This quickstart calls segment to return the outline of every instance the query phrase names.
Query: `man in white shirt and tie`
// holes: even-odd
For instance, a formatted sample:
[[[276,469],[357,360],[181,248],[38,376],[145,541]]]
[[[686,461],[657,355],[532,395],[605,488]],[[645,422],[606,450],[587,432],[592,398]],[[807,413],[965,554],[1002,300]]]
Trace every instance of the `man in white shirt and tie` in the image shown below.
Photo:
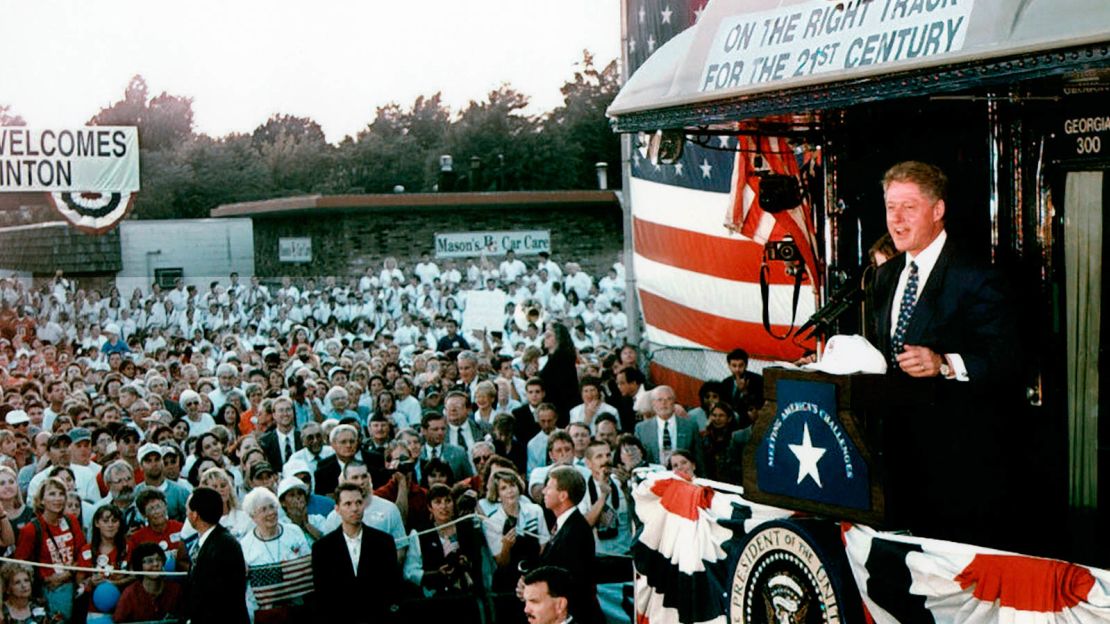
[[[334,455],[332,447],[325,445],[324,435],[319,424],[314,422],[309,422],[301,429],[299,434],[303,447],[293,453],[293,459],[302,461],[314,474],[320,461]]]

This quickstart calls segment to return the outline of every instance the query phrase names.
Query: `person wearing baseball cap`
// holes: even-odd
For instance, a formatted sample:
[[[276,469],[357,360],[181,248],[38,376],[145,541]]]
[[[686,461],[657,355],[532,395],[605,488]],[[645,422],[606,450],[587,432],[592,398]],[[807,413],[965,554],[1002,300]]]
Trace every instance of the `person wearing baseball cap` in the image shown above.
[[[183,454],[177,444],[171,441],[167,441],[162,443],[164,475],[165,479],[180,486],[188,492],[191,492],[193,487],[181,474],[183,466]]]
[[[104,328],[104,332],[107,336],[107,341],[99,348],[106,358],[109,354],[118,353],[122,356],[130,353],[130,349],[127,344],[122,335],[118,325],[114,323],[108,323]]]
[[[268,462],[263,461],[252,466],[249,474],[250,488],[264,487],[276,492],[278,480],[276,472]]]
[[[47,478],[51,468],[57,466],[67,467],[73,472],[75,481],[75,491],[87,502],[94,503],[100,499],[100,494],[96,481],[97,473],[90,468],[72,463],[71,456],[72,441],[69,433],[52,434],[46,442],[48,463],[31,478],[27,491],[34,496],[40,486]],[[32,464],[24,469],[34,470],[36,465]]]
[[[81,467],[91,471],[90,478],[95,479],[95,474],[99,473],[101,469],[100,465],[92,461],[93,448],[92,445],[92,435],[88,428],[82,427],[76,427],[67,432],[71,440],[70,453],[70,460],[72,465],[76,473],[76,467]]]
[[[136,486],[136,495],[147,489],[154,489],[160,491],[164,496],[168,517],[181,522],[185,521],[188,491],[173,481],[166,478],[164,459],[165,447],[152,443],[145,443],[139,449],[137,455],[143,474],[143,481]]]
[[[18,430],[26,432],[29,427],[30,419],[27,413],[21,409],[16,409],[8,412],[5,418],[5,422],[10,426]]]

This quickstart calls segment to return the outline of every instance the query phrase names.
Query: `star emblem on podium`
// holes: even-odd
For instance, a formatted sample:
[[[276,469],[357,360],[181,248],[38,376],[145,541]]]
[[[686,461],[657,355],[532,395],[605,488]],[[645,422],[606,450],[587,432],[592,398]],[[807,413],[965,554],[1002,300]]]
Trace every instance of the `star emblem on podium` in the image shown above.
[[[803,434],[801,444],[788,444],[789,449],[799,461],[799,468],[797,480],[799,486],[807,476],[812,479],[818,486],[823,488],[817,464],[826,452],[827,449],[813,446],[807,422],[803,424]]]

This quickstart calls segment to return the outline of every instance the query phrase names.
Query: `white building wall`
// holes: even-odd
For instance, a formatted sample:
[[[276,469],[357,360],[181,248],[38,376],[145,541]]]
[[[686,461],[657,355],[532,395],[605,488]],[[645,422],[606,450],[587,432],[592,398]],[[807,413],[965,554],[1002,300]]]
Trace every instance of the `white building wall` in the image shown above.
[[[252,223],[251,219],[222,218],[216,219],[162,220],[125,220],[120,225],[120,236],[122,268],[117,277],[116,283],[124,299],[128,299],[135,287],[147,292],[154,280],[156,269],[179,268],[183,270],[185,283],[196,285],[200,292],[206,291],[211,281],[218,280],[226,284],[230,272],[238,272],[244,281],[254,274],[254,248]]]

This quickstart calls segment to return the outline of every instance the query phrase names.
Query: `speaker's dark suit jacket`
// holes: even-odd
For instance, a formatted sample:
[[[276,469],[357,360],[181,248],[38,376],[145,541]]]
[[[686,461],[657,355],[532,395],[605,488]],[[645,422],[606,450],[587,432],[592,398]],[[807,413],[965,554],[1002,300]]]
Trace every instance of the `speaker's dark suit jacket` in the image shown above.
[[[280,474],[284,464],[281,451],[279,447],[279,439],[276,429],[272,429],[259,438],[259,444],[266,456],[267,460],[276,471]],[[292,431],[293,439],[294,452],[303,448],[300,432],[295,429]]]
[[[189,574],[189,595],[187,607],[188,619],[197,624],[246,624],[249,620],[245,602],[246,580],[246,565],[240,544],[230,532],[221,525],[216,525],[203,543],[192,564]]]
[[[557,530],[541,554],[539,564],[546,566],[556,566],[567,570],[575,584],[571,608],[571,614],[576,622],[599,624],[604,620],[597,597],[594,578],[596,545],[592,528],[580,512],[575,508],[561,528]]]
[[[1007,420],[1020,409],[1023,364],[1015,312],[1001,275],[989,266],[976,263],[962,254],[949,236],[927,281],[919,286],[918,300],[906,331],[905,344],[928,347],[938,354],[958,354],[966,365],[970,382],[942,378],[914,379],[889,363],[887,390],[889,409],[884,416],[884,454],[889,472],[888,499],[889,510],[918,533],[962,541],[991,541],[1004,518],[1006,498]],[[891,361],[891,320],[895,290],[907,259],[903,253],[879,267],[871,297],[871,325],[878,349]]]
[[[401,583],[401,574],[393,538],[383,532],[363,525],[360,556],[356,575],[341,527],[324,536],[313,545],[312,558],[316,606],[316,622],[323,624],[336,624],[340,622],[362,623],[390,621],[391,606],[397,601]]]

